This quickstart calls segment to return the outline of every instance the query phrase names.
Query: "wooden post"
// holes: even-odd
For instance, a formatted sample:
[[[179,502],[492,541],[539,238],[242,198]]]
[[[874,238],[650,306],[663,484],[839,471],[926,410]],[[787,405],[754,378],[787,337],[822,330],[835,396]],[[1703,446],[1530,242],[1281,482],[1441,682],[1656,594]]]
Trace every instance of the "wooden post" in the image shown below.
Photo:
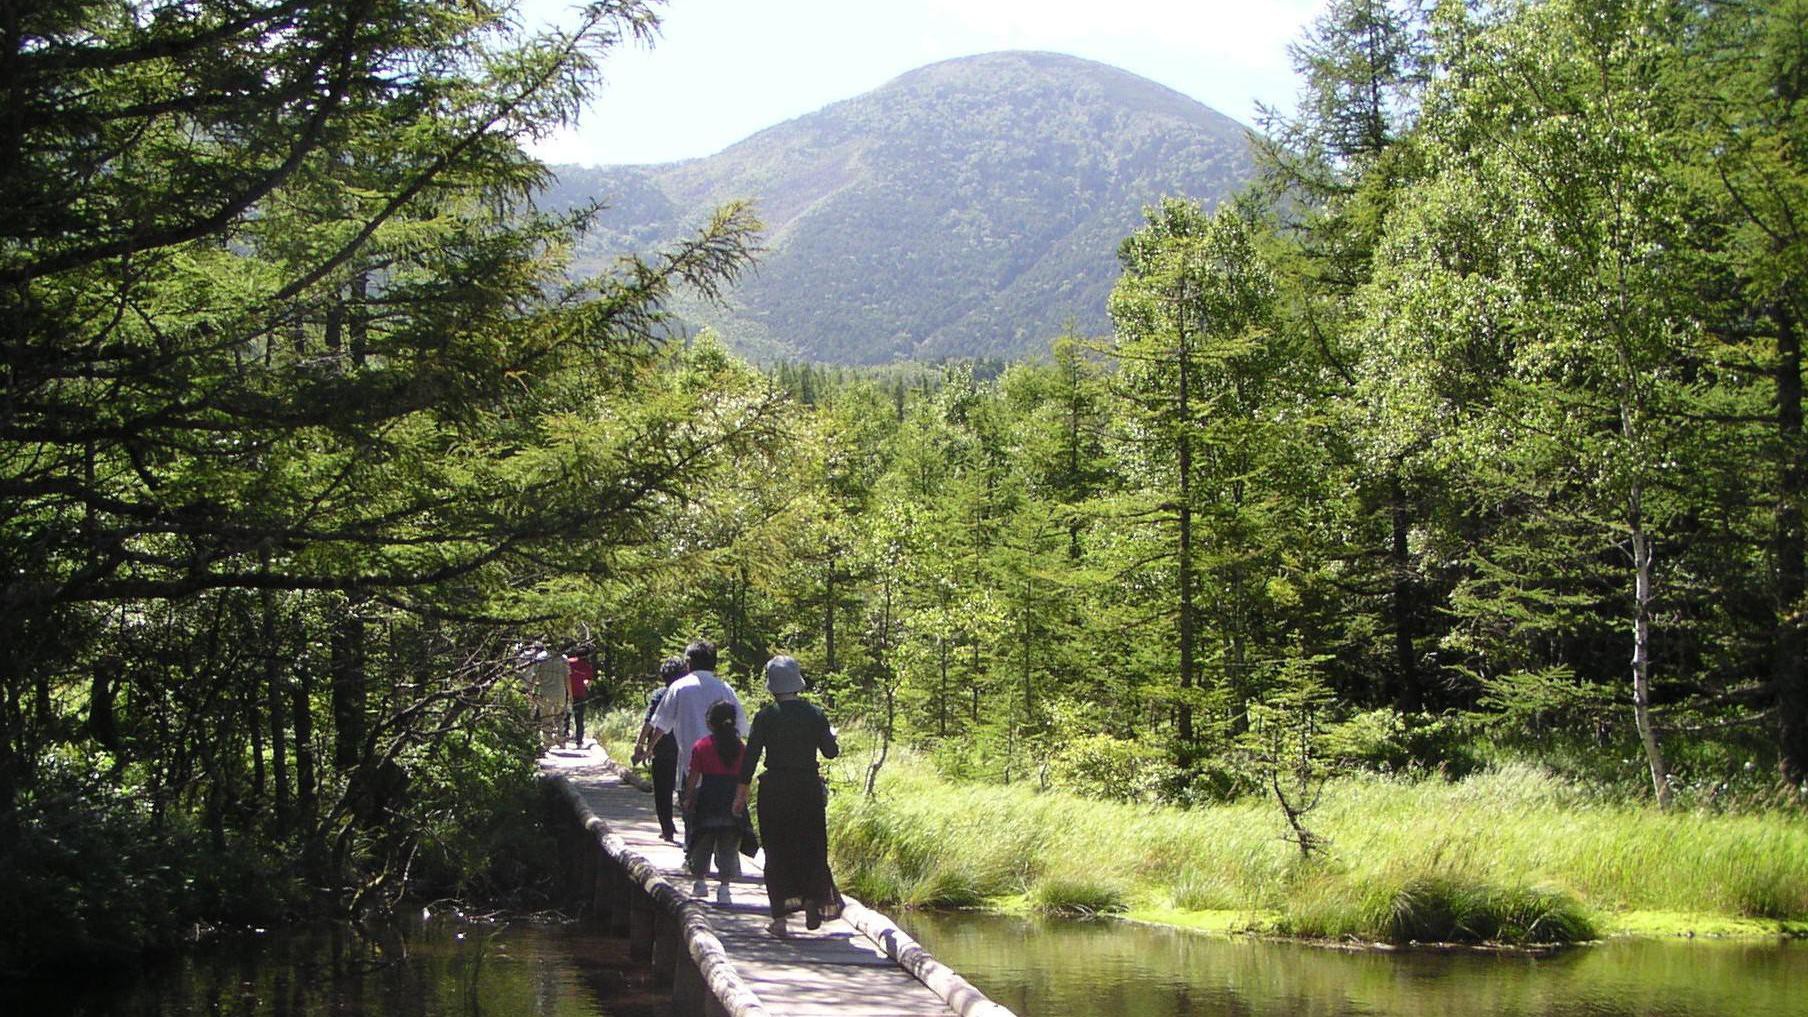
[[[662,910],[656,913],[652,961],[653,983],[659,987],[673,986],[679,955],[685,951],[682,933],[677,922]]]
[[[569,824],[562,824],[556,838],[558,854],[558,882],[561,905],[572,896],[573,885],[571,877],[572,859],[572,835]]]
[[[612,935],[623,936],[629,935],[634,891],[629,875],[623,867],[616,865],[612,867],[612,909],[610,917],[609,930]]]
[[[704,1001],[708,994],[704,980],[694,961],[687,955],[676,965],[672,1001],[673,1017],[702,1017],[704,1010]]]
[[[590,905],[590,910],[595,926],[606,931],[611,926],[613,909],[612,892],[617,867],[612,860],[605,856],[599,847],[596,851],[596,858]]]
[[[654,938],[654,910],[649,899],[642,894],[635,893],[629,909],[629,954],[632,961],[645,964],[652,959]]]
[[[594,904],[596,889],[601,880],[601,848],[590,835],[588,831],[584,831],[580,849],[581,853],[579,900],[578,905],[581,917],[592,925],[599,919]]]

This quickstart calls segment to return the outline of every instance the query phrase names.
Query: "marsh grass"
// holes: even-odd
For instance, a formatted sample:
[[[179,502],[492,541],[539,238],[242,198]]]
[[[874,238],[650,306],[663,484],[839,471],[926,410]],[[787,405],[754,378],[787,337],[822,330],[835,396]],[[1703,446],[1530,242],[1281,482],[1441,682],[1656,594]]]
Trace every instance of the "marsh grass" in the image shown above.
[[[1385,941],[1565,942],[1596,937],[1625,911],[1664,911],[1793,922],[1808,919],[1808,820],[1796,814],[1702,815],[1613,803],[1534,767],[1504,766],[1455,783],[1348,777],[1332,786],[1315,818],[1330,847],[1309,864],[1284,840],[1279,812],[1260,799],[1186,811],[1101,801],[1023,787],[950,783],[907,759],[889,765],[875,798],[844,791],[831,801],[831,838],[838,871],[857,896],[910,905],[960,906],[1021,895],[1033,909],[1107,913],[1114,909],[1242,912],[1266,917],[1262,925],[1295,935]]]
[[[1399,943],[1422,942],[1486,942],[1518,945],[1575,942],[1598,938],[1600,926],[1595,917],[1573,893],[1558,887],[1513,885],[1505,886],[1472,876],[1452,873],[1415,873],[1396,880],[1350,884],[1328,878],[1304,879],[1275,926],[1284,933],[1321,938],[1357,938]]]
[[[1037,881],[1028,894],[1028,905],[1034,911],[1046,914],[1089,916],[1120,913],[1128,909],[1128,893],[1123,885],[1107,877],[1074,873],[1049,876]]]

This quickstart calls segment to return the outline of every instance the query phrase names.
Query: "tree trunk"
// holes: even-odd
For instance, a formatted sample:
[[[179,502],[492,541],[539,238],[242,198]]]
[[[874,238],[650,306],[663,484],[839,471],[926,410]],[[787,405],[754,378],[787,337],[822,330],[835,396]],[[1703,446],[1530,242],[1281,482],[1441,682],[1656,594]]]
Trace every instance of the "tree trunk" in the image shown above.
[[[829,557],[827,573],[825,580],[825,631],[826,669],[832,674],[838,671],[835,622],[836,604],[836,556]]]
[[[307,666],[298,669],[290,686],[290,704],[294,735],[296,820],[302,835],[304,871],[318,883],[322,853],[317,830],[318,799],[311,705],[312,682]]]
[[[330,640],[331,701],[334,726],[334,766],[340,770],[349,770],[357,765],[363,754],[367,690],[365,668],[365,625],[358,613],[361,598],[351,597],[343,605],[345,613],[334,624]]]
[[[981,648],[979,638],[975,633],[972,645],[973,654],[970,690],[970,720],[977,724],[980,717],[980,687],[981,665]]]
[[[1804,673],[1801,616],[1805,583],[1802,499],[1808,484],[1808,464],[1804,463],[1802,353],[1792,308],[1785,300],[1774,313],[1778,330],[1776,378],[1777,418],[1780,454],[1774,544],[1776,563],[1776,597],[1772,676],[1778,720],[1779,769],[1784,779],[1798,786],[1808,781],[1808,677]]]
[[[115,698],[116,686],[114,682],[116,665],[111,658],[103,658],[94,669],[90,694],[88,729],[95,742],[115,754],[122,754],[124,750],[120,737],[115,712]]]
[[[868,766],[864,786],[865,794],[869,797],[875,794],[877,776],[887,760],[894,731],[895,715],[895,676],[892,672],[889,641],[892,621],[892,590],[888,581],[884,587],[879,647],[882,655],[879,665],[884,685],[885,719],[881,732],[882,741],[879,756]]]
[[[1636,726],[1644,749],[1658,805],[1667,809],[1671,799],[1667,769],[1650,715],[1650,663],[1649,658],[1652,555],[1649,535],[1643,530],[1641,508],[1642,489],[1635,484],[1629,497],[1629,516],[1635,573],[1634,645],[1632,659],[1633,696]]]
[[[1031,675],[1031,599],[1033,595],[1033,580],[1026,576],[1025,585],[1025,600],[1024,604],[1021,669],[1023,720],[1025,732],[1031,727],[1033,711],[1033,701]]]
[[[1192,549],[1192,468],[1189,391],[1191,380],[1185,321],[1183,316],[1178,326],[1178,442],[1178,571],[1180,666],[1179,683],[1181,694],[1176,716],[1179,739],[1183,742],[1194,741],[1193,708],[1189,696],[1195,684],[1195,645],[1196,635]],[[1184,292],[1178,306],[1187,307]]]
[[[270,592],[265,590],[265,617],[263,630],[265,635],[264,680],[268,704],[269,736],[273,790],[273,815],[276,833],[280,837],[286,835],[290,828],[291,791],[288,755],[285,739],[288,724],[285,682],[282,678],[281,659],[274,641],[274,610],[270,603]]]
[[[266,763],[264,751],[265,730],[260,709],[262,685],[253,683],[247,691],[243,704],[250,744],[253,769],[252,794],[254,801],[262,803],[266,792]]]
[[[945,633],[938,637],[939,666],[940,670],[940,687],[937,699],[938,715],[938,736],[946,738],[948,723],[948,662],[949,655],[947,638]]]
[[[1397,467],[1389,475],[1390,508],[1392,529],[1389,557],[1393,580],[1391,606],[1393,617],[1395,661],[1397,673],[1393,699],[1397,709],[1406,714],[1424,708],[1416,665],[1413,588],[1409,547],[1409,513],[1403,485]]]

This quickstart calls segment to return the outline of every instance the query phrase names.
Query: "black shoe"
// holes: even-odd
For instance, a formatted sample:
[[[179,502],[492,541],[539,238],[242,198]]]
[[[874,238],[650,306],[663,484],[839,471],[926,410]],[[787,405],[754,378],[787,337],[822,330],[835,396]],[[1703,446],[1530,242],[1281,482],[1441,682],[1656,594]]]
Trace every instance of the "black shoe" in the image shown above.
[[[665,841],[675,843],[677,842],[676,831],[664,831],[660,834],[660,838]]]
[[[815,908],[810,908],[806,910],[805,923],[806,930],[817,930],[822,924],[822,919],[819,911]]]

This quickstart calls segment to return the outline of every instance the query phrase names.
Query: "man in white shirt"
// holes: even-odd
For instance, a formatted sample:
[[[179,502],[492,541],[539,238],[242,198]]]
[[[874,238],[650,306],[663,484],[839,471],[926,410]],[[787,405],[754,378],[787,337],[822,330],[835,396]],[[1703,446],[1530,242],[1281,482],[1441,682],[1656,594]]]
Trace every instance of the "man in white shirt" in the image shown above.
[[[727,701],[734,704],[736,712],[736,726],[743,740],[749,732],[749,721],[735,691],[714,674],[718,654],[714,644],[700,639],[686,647],[685,656],[691,672],[673,683],[662,698],[650,722],[655,730],[651,740],[655,744],[664,733],[671,733],[678,750],[676,780],[676,787],[684,788],[692,748],[696,742],[708,734],[707,713],[716,702]]]

